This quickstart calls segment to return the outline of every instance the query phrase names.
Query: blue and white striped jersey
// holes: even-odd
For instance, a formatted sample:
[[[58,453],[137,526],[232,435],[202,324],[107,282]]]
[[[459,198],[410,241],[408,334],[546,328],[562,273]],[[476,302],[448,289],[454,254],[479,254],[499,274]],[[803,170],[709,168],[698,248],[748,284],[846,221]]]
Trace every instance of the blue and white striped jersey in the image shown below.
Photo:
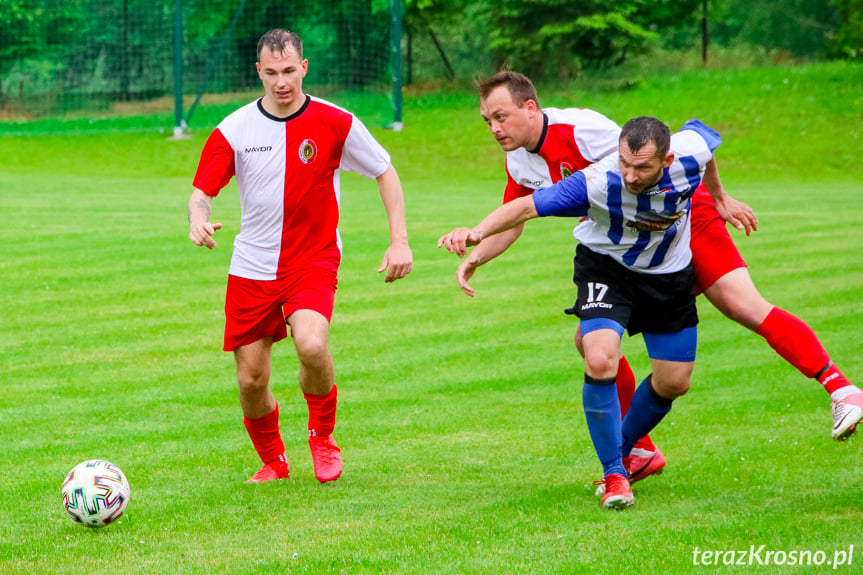
[[[690,120],[679,132],[672,135],[670,151],[675,155],[673,163],[665,169],[659,183],[637,195],[626,190],[619,167],[618,153],[614,153],[600,161],[547,188],[535,190],[533,198],[539,216],[579,217],[587,215],[590,219],[575,227],[574,235],[577,240],[595,252],[606,254],[628,268],[641,273],[662,274],[680,271],[691,262],[689,209],[691,195],[701,182],[707,165],[721,141],[720,135],[697,120]],[[662,223],[662,229],[650,231],[644,223]]]

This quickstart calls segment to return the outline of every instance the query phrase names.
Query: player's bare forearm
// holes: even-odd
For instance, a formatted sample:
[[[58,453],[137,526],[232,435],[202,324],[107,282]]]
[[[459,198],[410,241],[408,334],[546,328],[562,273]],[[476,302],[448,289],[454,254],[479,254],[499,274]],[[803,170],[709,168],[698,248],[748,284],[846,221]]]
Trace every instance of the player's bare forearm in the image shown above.
[[[195,188],[190,197],[188,203],[188,220],[190,225],[194,223],[208,222],[210,218],[212,209],[212,198],[199,189]]]
[[[726,195],[719,176],[715,158],[714,156],[706,165],[703,178],[703,182],[714,202],[721,201]]]
[[[378,185],[387,216],[390,234],[390,245],[377,272],[387,271],[385,281],[391,282],[406,276],[412,270],[412,254],[409,245],[406,222],[404,197],[399,177],[391,164],[384,173],[377,178]]]
[[[403,243],[408,245],[408,238],[406,226],[405,206],[404,197],[400,180],[393,166],[391,164],[384,173],[377,180],[381,196],[387,215],[390,232],[390,244],[396,244]]]
[[[205,247],[212,249],[216,247],[217,243],[212,237],[218,229],[222,227],[222,223],[210,223],[210,218],[212,207],[212,198],[206,194],[201,190],[196,188],[190,196],[187,209],[190,229],[189,238],[195,245]]]
[[[757,230],[758,222],[753,210],[746,204],[731,197],[725,192],[719,177],[718,170],[714,157],[706,166],[703,181],[714,202],[715,207],[721,218],[739,230],[744,230],[748,237],[753,230]]]
[[[523,230],[523,223],[487,238],[475,247],[470,253],[467,260],[476,267],[485,264],[503,253],[519,238]]]
[[[479,241],[522,225],[527,221],[538,216],[532,196],[526,196],[512,201],[499,207],[490,214],[471,230],[479,237]]]
[[[211,214],[211,207],[205,199],[199,199],[195,204],[194,208],[190,205],[188,208],[188,220],[191,225],[193,216],[194,213],[196,219],[203,219],[204,221],[208,221]]]
[[[464,228],[457,228],[440,238],[437,243],[438,247],[446,247],[448,251],[462,257],[467,253],[467,247],[478,245],[487,238],[514,228],[533,218],[538,216],[532,196],[527,196],[512,201],[498,208],[486,217],[482,222],[472,229]]]

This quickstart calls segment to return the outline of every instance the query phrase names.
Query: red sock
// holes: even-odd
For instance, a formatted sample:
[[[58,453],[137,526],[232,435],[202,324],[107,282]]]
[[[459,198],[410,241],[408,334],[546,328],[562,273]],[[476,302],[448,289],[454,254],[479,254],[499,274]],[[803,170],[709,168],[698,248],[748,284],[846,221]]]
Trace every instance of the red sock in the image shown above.
[[[812,329],[802,320],[780,308],[774,307],[759,327],[756,333],[764,337],[770,346],[784,359],[809,378],[817,378],[829,394],[841,388],[852,385],[831,362],[829,356]]]
[[[616,383],[621,412],[621,417],[625,416],[629,409],[636,386],[636,380],[634,374],[625,357],[621,355],[616,379]],[[640,448],[650,451],[655,451],[656,447],[648,435],[646,435],[638,440],[634,446]]]
[[[615,383],[616,383],[621,412],[621,417],[625,416],[630,406],[631,402],[636,386],[636,382],[634,374],[625,357],[621,356]]]
[[[845,388],[855,387],[839,370],[835,365],[831,362],[827,368],[818,375],[818,380],[827,392],[832,395],[835,391]]]
[[[337,387],[334,385],[330,393],[326,395],[316,395],[303,393],[307,402],[309,411],[309,416],[308,427],[310,436],[328,436],[332,434],[335,426],[336,419],[337,397]]]
[[[284,455],[285,449],[279,430],[279,410],[277,404],[276,408],[270,413],[261,418],[253,419],[244,418],[244,423],[255,449],[262,461],[266,464],[276,460]]]

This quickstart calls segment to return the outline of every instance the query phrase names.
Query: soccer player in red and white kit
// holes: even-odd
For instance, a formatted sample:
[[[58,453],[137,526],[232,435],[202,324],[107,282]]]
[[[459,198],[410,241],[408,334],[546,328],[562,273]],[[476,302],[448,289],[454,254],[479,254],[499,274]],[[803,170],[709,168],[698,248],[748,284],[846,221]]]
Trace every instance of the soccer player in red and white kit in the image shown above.
[[[863,393],[846,378],[833,363],[812,329],[802,320],[765,300],[754,286],[743,259],[726,229],[726,221],[749,234],[757,225],[757,220],[749,207],[724,193],[717,173],[708,172],[692,198],[691,246],[696,277],[696,292],[704,294],[723,314],[765,338],[775,351],[807,377],[817,379],[832,398],[833,439],[846,439],[863,419]],[[481,113],[492,134],[506,153],[507,184],[504,195],[504,203],[555,183],[616,150],[620,129],[614,122],[593,111],[581,109],[540,108],[536,90],[530,79],[519,73],[504,70],[478,82]],[[475,294],[469,283],[477,268],[501,254],[518,239],[524,229],[522,225],[484,240],[472,250],[458,268],[456,274],[459,285],[469,297]],[[631,482],[662,472],[666,459],[648,436],[638,440],[627,463]],[[626,413],[636,386],[635,377],[624,356],[620,363],[616,381],[622,414]],[[703,185],[717,188],[724,203],[716,206]],[[576,332],[576,344],[581,352],[580,332]]]
[[[286,338],[289,325],[299,362],[299,384],[309,408],[308,434],[316,478],[321,482],[335,481],[342,473],[341,453],[332,436],[336,421],[337,391],[328,339],[342,249],[338,231],[341,170],[354,171],[377,181],[389,224],[390,240],[378,272],[386,271],[385,282],[393,282],[411,272],[412,256],[407,237],[402,186],[387,153],[353,114],[303,92],[302,83],[308,69],[299,35],[276,28],[263,35],[258,42],[256,67],[265,92],[263,97],[233,112],[216,127],[204,146],[188,207],[191,242],[211,249],[217,246],[213,237],[223,224],[210,222],[212,199],[236,175],[241,203],[241,232],[235,237],[226,293],[224,351],[234,351],[244,424],[264,466],[246,482],[260,482],[289,478],[289,466],[280,432],[278,404],[269,386],[272,344]]]

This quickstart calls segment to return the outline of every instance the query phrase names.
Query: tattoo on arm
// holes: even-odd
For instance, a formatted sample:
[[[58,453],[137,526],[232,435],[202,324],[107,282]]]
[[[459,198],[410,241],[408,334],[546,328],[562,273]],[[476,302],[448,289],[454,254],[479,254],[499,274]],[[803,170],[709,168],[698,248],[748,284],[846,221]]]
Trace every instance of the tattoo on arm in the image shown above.
[[[205,216],[205,217],[208,222],[211,214],[211,207],[209,203],[204,199],[199,199],[195,207],[199,209]],[[190,205],[187,210],[189,223],[191,223],[192,212],[192,208]]]
[[[200,199],[197,205],[202,211],[206,216],[208,220],[211,214],[211,207],[209,203],[204,199]]]

